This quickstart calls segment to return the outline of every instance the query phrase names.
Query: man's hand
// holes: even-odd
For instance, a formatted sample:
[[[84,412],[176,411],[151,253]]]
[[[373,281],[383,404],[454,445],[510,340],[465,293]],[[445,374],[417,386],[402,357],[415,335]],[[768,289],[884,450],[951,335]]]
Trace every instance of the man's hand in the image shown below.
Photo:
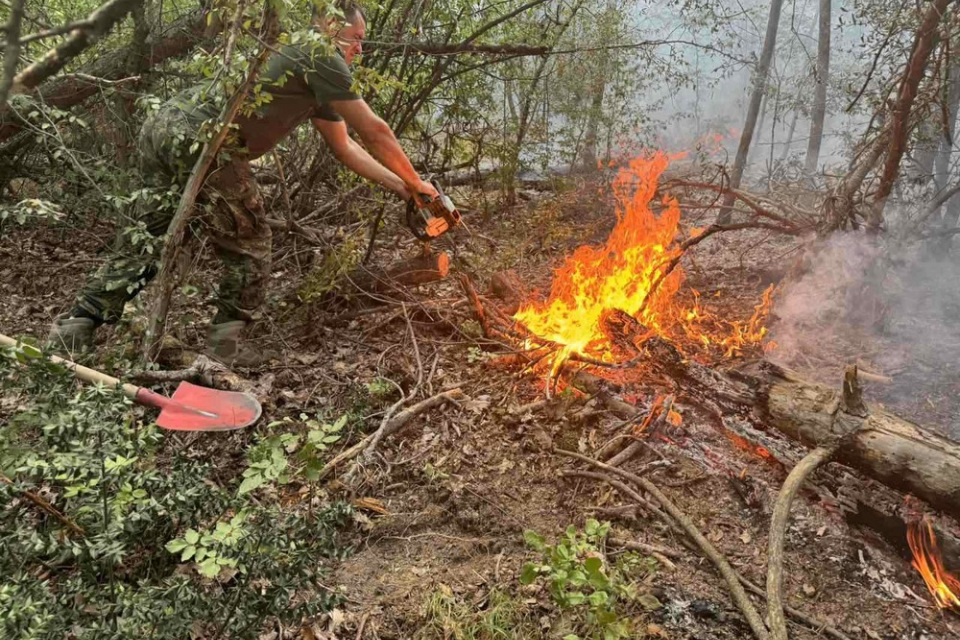
[[[430,183],[421,179],[419,179],[417,183],[407,187],[412,193],[419,207],[423,208],[427,204],[424,201],[423,196],[427,197],[431,200],[438,198],[439,194],[436,188]]]

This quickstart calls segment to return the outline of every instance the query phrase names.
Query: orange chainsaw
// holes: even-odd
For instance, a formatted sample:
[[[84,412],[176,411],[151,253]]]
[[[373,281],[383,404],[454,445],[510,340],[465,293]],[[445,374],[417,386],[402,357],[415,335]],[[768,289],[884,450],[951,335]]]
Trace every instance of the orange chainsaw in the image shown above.
[[[421,194],[418,197],[423,206],[418,205],[417,198],[412,198],[407,202],[406,218],[407,224],[414,236],[420,240],[427,242],[438,238],[461,223],[461,215],[451,199],[444,194],[437,180],[431,180],[431,184],[435,187],[439,196],[435,198]]]

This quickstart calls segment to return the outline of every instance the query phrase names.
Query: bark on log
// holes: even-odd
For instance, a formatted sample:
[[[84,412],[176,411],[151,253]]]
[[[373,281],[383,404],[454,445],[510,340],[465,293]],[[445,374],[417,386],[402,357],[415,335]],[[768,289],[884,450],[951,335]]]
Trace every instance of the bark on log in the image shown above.
[[[791,438],[812,447],[824,446],[835,442],[841,435],[849,433],[834,459],[893,489],[910,494],[955,517],[960,517],[960,445],[923,429],[917,425],[877,406],[868,404],[860,410],[844,407],[841,391],[805,381],[793,373],[769,362],[762,361],[744,369],[721,372],[684,359],[672,346],[656,337],[645,344],[655,366],[682,383],[691,392],[715,403],[731,413],[754,414],[757,425],[769,425]]]
[[[134,44],[101,56],[79,69],[80,73],[53,79],[41,84],[34,92],[49,106],[65,110],[81,103],[101,91],[99,83],[90,81],[90,77],[108,80],[118,80],[126,75]],[[160,34],[148,38],[142,53],[142,59],[138,64],[139,68],[150,68],[168,59],[182,56],[191,50],[202,38],[206,25],[205,15],[197,11],[172,24]],[[0,116],[0,141],[8,139],[22,128],[16,116],[5,110]]]
[[[385,269],[369,268],[368,267],[357,269],[348,276],[348,282],[356,289],[362,292],[376,294],[389,293],[403,288],[440,281],[448,275],[450,264],[449,256],[444,251],[436,254],[422,254],[410,259],[399,262]]]

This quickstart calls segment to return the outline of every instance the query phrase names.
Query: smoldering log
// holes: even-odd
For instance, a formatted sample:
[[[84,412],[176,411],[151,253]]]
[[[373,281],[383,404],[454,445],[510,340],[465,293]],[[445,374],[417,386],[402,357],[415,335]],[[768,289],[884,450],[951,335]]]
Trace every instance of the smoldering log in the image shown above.
[[[758,426],[769,425],[791,438],[813,447],[835,442],[843,438],[835,460],[895,490],[910,494],[955,517],[960,517],[960,445],[933,433],[878,406],[867,403],[858,409],[844,406],[842,391],[806,381],[789,371],[767,361],[760,361],[746,368],[723,371],[712,369],[685,359],[673,346],[657,337],[643,343],[652,364],[684,385],[689,395],[702,397],[732,414],[752,414]]]
[[[361,292],[380,294],[388,293],[398,289],[436,282],[445,278],[449,274],[450,260],[448,253],[441,253],[420,254],[413,258],[401,261],[386,268],[364,267],[356,270],[347,277],[349,287]]]

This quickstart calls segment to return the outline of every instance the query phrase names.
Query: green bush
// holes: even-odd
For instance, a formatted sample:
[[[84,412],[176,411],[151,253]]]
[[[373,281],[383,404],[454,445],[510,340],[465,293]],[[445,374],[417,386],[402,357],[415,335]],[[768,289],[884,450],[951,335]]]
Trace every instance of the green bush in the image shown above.
[[[532,530],[524,531],[524,539],[528,546],[542,555],[540,561],[524,564],[519,581],[525,585],[538,583],[545,587],[553,603],[569,618],[577,632],[564,635],[564,640],[579,640],[584,637],[594,640],[617,640],[630,637],[633,632],[633,620],[626,614],[633,603],[637,602],[647,609],[657,608],[661,604],[650,594],[641,594],[632,576],[639,570],[647,574],[654,573],[656,565],[635,553],[625,553],[614,563],[609,562],[602,549],[611,525],[589,518],[582,533],[570,525],[555,544],[548,544],[544,538]]]
[[[216,469],[217,460],[197,461],[140,414],[119,392],[98,386],[80,386],[61,368],[22,350],[0,349],[0,467],[5,479],[0,490],[0,638],[44,639],[145,638],[180,640],[184,638],[255,638],[271,618],[290,624],[335,606],[337,598],[318,582],[330,561],[340,559],[349,551],[339,536],[352,517],[350,506],[340,503],[307,514],[272,502],[255,503],[237,491],[240,476],[224,481],[225,469]],[[62,519],[38,506],[28,493],[47,501]]]

